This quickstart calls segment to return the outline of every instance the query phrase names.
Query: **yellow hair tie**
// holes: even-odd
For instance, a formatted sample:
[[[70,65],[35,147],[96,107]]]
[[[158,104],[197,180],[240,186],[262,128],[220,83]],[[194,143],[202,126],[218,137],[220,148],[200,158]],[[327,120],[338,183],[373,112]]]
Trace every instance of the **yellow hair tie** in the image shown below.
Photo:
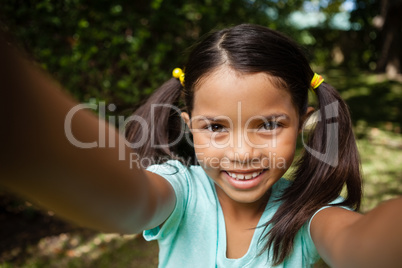
[[[311,89],[314,93],[315,91],[315,89],[319,87],[324,80],[322,76],[317,74],[318,73],[314,73],[314,75],[311,81]]]
[[[184,87],[184,81],[185,75],[181,68],[175,68],[172,73],[173,77],[179,79],[182,86]]]

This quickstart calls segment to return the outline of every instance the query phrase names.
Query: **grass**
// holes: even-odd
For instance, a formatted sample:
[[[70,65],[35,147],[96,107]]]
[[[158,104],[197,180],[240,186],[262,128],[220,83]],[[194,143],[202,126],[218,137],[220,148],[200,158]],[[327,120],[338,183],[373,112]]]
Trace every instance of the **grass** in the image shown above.
[[[335,69],[326,71],[326,80],[337,88],[350,107],[362,163],[362,169],[365,181],[362,211],[366,212],[386,200],[402,195],[402,137],[401,133],[402,119],[402,83],[386,80],[383,76],[373,75],[356,72],[348,73]],[[0,268],[17,267],[152,267],[157,267],[157,254],[158,248],[156,242],[146,242],[136,236],[126,236],[99,234],[95,233],[88,236],[73,232],[43,238],[36,244],[28,246],[28,254],[20,258],[18,248],[8,250],[14,261],[5,261],[0,264]],[[319,268],[329,267],[321,261],[314,267]]]
[[[157,253],[158,247],[156,242],[147,242],[136,235],[121,236],[116,234],[109,234],[95,233],[88,236],[81,232],[74,232],[72,233],[63,233],[59,235],[46,237],[42,238],[36,245],[29,246],[23,261],[7,262],[0,264],[0,268],[17,267],[24,267],[28,268],[41,267],[63,267],[76,268],[87,267],[92,268],[105,267],[136,267],[140,268],[157,267],[158,261]]]
[[[387,80],[384,75],[377,75],[358,72],[345,72],[335,69],[327,71],[328,77],[328,81],[336,87],[349,106],[354,124],[354,129],[361,158],[364,181],[364,197],[361,211],[366,212],[376,206],[381,202],[395,197],[402,194],[402,168],[402,154],[400,153],[402,148],[402,137],[401,133],[402,121],[402,82]]]
[[[364,196],[362,210],[365,212],[373,208],[383,201],[388,200],[402,194],[402,171],[401,167],[402,163],[402,156],[401,152],[402,146],[402,139],[401,135],[396,135],[387,131],[381,130],[377,128],[372,128],[368,130],[368,138],[358,140],[358,148],[361,153],[363,176],[364,174]]]

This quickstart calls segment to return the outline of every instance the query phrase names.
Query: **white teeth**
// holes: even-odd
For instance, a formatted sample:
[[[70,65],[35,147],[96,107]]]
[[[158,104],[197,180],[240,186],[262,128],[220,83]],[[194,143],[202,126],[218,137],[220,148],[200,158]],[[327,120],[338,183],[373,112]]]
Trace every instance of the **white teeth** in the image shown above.
[[[262,170],[259,172],[254,172],[251,174],[241,174],[229,172],[227,172],[228,175],[237,180],[248,180],[256,177],[262,173],[264,171]]]

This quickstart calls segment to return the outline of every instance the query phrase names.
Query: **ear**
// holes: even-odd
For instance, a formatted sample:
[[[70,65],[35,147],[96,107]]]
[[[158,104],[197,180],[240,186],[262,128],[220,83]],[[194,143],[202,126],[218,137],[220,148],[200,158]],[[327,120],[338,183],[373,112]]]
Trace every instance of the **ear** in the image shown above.
[[[190,130],[191,130],[190,118],[188,113],[184,112],[182,112],[181,115],[181,117],[184,121]]]
[[[300,134],[302,130],[302,128],[305,122],[315,110],[313,107],[308,107],[306,112],[305,114],[301,116],[300,120],[299,129],[298,133]]]

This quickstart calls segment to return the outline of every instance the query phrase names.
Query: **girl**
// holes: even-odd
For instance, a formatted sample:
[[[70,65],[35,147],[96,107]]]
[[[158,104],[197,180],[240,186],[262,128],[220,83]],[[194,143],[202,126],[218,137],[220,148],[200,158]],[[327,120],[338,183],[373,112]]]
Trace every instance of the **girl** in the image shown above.
[[[147,240],[157,239],[160,246],[160,267],[308,267],[316,261],[319,255],[332,267],[398,267],[401,262],[402,234],[401,199],[391,200],[364,216],[353,211],[359,209],[361,194],[361,180],[358,154],[347,107],[334,89],[313,72],[298,46],[279,33],[257,25],[240,25],[213,33],[196,45],[190,55],[183,74],[176,69],[173,78],[168,81],[135,113],[126,134],[135,153],[125,149],[121,158],[121,148],[109,144],[125,144],[124,138],[114,133],[113,129],[84,111],[78,111],[72,121],[71,132],[78,141],[92,142],[98,138],[98,130],[104,128],[109,145],[104,148],[81,149],[73,146],[65,136],[65,117],[75,107],[73,102],[57,91],[47,78],[12,53],[11,49],[2,43],[6,69],[0,70],[5,86],[8,100],[2,107],[2,115],[12,110],[5,123],[11,131],[2,131],[1,170],[3,184],[12,190],[37,201],[67,218],[87,226],[109,232],[132,233],[143,231]],[[313,110],[308,104],[308,89],[313,88],[319,103],[319,115],[299,160],[295,162],[292,183],[282,178],[293,162],[297,139]],[[347,190],[346,199],[338,197],[344,185]],[[17,100],[19,105],[17,110],[9,104]],[[159,163],[151,166],[144,170],[144,163]]]

